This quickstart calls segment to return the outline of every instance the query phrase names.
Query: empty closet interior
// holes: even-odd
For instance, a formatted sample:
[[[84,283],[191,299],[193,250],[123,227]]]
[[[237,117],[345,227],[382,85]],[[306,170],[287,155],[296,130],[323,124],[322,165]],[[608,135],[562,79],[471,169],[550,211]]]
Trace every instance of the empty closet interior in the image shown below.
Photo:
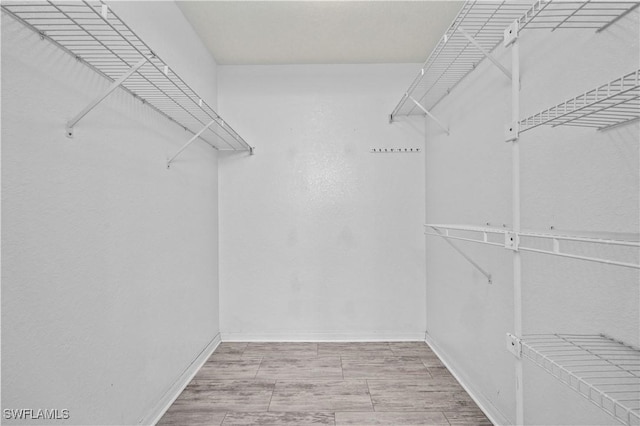
[[[222,342],[425,342],[493,424],[640,426],[640,3],[631,1],[301,2],[213,2],[17,1],[2,1],[2,410],[5,424],[30,424],[13,410],[67,410],[57,424],[155,424]],[[402,52],[413,47],[395,41],[407,16],[417,17],[438,34],[418,61]],[[294,37],[267,54],[242,61],[243,33],[275,38],[282,26],[309,44],[296,55]],[[359,46],[362,36],[392,40],[393,49],[377,62]],[[331,30],[354,27],[339,34],[338,57],[322,56]],[[306,23],[341,16],[325,33],[304,32]],[[367,25],[380,31],[367,35]]]

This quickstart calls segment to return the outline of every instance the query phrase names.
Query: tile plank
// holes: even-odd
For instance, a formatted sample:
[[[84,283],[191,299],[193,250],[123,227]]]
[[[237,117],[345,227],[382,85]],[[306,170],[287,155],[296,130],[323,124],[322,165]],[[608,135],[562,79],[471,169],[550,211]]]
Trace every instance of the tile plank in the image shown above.
[[[217,380],[244,379],[250,379],[255,378],[261,362],[261,358],[225,359],[219,359],[213,358],[206,362],[198,372],[194,378],[198,380],[202,379]]]
[[[338,412],[335,414],[336,422],[336,426],[361,426],[365,425],[369,426],[380,425],[407,426],[424,426],[428,425],[433,426],[449,426],[449,423],[443,413],[439,412],[346,412]]]
[[[277,381],[269,409],[269,411],[326,411],[330,412],[343,411],[374,411],[365,380],[314,381]]]
[[[279,380],[288,379],[343,379],[343,377],[340,357],[326,357],[304,358],[288,359],[264,358],[257,373],[256,378],[265,379],[275,379]]]
[[[454,379],[446,377],[430,377],[422,379],[388,379],[384,380],[376,379],[373,380],[369,379],[367,381],[369,389],[372,394],[377,394],[400,392],[419,392],[442,391],[464,391],[461,385]]]
[[[249,342],[243,353],[243,357],[260,357],[271,358],[275,357],[280,358],[317,357],[318,343],[302,342]]]
[[[333,426],[335,423],[333,413],[324,413],[310,412],[306,413],[296,412],[267,412],[263,413],[229,413],[225,419],[223,425],[244,426],[256,425],[263,426],[272,426],[289,425],[293,426],[328,425]]]
[[[389,345],[391,351],[397,356],[415,356],[427,359],[434,360],[438,360],[438,358],[425,342],[390,342]]]
[[[157,424],[157,426],[181,426],[185,425],[202,426],[217,426],[221,425],[227,412],[219,412],[200,407],[191,407],[187,408],[181,407],[172,408],[166,412]]]
[[[414,378],[421,377],[426,379],[431,377],[429,371],[420,358],[414,357],[403,357],[393,356],[391,357],[374,357],[342,358],[342,366],[345,379],[353,379],[357,378],[364,379],[397,378]]]
[[[471,411],[457,411],[453,412],[449,411],[444,412],[444,414],[448,420],[451,425],[462,426],[492,426],[491,421],[486,417],[482,411],[478,408],[477,410]]]
[[[318,356],[334,356],[349,357],[372,356],[394,356],[393,352],[391,351],[387,342],[322,342],[318,344]]]
[[[172,406],[180,410],[195,409],[209,409],[213,411],[238,411],[242,412],[267,411],[275,386],[275,381],[251,380],[206,380],[202,382],[189,384]]]
[[[475,402],[463,391],[436,391],[418,392],[414,391],[396,392],[387,392],[375,393],[372,391],[371,397],[376,411],[470,411],[476,408]]]
[[[244,351],[248,343],[236,342],[222,342],[216,349],[209,359],[210,360],[222,360],[227,359],[232,360],[237,359],[241,359]]]

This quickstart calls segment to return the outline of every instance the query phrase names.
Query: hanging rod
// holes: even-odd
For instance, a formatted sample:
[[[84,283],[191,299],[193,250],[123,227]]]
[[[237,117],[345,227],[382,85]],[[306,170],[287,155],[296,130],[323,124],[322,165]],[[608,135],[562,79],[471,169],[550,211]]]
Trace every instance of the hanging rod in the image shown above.
[[[219,116],[202,98],[163,61],[159,58],[151,48],[101,0],[69,1],[37,1],[2,1],[0,8],[15,19],[112,82],[109,89],[72,119],[66,123],[70,132],[82,117],[90,111],[105,97],[119,87],[129,92],[135,97],[189,132],[218,150],[253,151],[252,147],[229,125],[214,124],[199,132],[203,127]]]

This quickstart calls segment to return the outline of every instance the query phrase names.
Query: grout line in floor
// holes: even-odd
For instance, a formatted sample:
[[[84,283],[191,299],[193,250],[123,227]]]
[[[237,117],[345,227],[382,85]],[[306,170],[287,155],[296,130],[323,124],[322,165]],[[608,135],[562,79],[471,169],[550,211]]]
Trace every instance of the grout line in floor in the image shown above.
[[[432,378],[433,380],[434,376],[431,373],[430,369],[429,368],[426,364],[422,358],[421,357],[421,361],[428,373],[431,379]]]
[[[446,414],[443,410],[442,413],[445,418],[449,424],[451,426],[451,423]]]
[[[269,403],[267,408],[267,412],[270,412],[270,406],[272,402],[273,395],[274,395],[277,384],[277,380],[274,381],[274,386],[272,391],[272,395],[271,395]]]
[[[260,360],[258,367],[256,371],[256,373],[254,377],[254,380],[257,379],[257,376],[259,372],[262,362],[264,358],[265,357],[261,357]]]
[[[376,412],[374,404],[372,399],[371,392],[369,386],[368,379],[365,379],[365,382],[367,386],[367,391],[369,395],[372,408],[372,411],[375,412]]]

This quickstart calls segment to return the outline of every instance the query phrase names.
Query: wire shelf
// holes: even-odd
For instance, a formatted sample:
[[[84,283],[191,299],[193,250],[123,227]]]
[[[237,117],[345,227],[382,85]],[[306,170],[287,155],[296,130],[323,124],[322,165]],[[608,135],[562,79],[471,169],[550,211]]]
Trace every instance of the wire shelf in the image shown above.
[[[390,116],[392,117],[424,114],[410,99],[411,97],[418,101],[429,111],[484,59],[484,54],[458,29],[462,28],[472,37],[487,51],[492,51],[503,39],[503,32],[506,27],[525,13],[529,9],[530,4],[513,2],[479,1],[468,1],[464,5],[445,34],[440,40],[424,64],[422,68]]]
[[[504,30],[518,19],[520,29],[540,29],[583,28],[601,31],[638,6],[639,2],[621,1],[560,1],[538,0],[533,5],[519,2],[501,1],[467,1],[426,61],[418,74],[391,114],[391,121],[398,116],[423,115],[423,111],[411,100],[414,99],[429,111],[442,100],[462,80],[485,59],[486,55],[478,47],[490,53],[504,40]],[[471,42],[465,33],[475,39],[477,46]]]
[[[521,338],[522,354],[562,382],[625,425],[640,425],[640,350],[602,335],[548,334],[550,335],[526,335]]]
[[[213,147],[220,150],[251,150],[250,145],[237,133],[163,61],[105,4],[98,0],[80,1],[2,1],[1,9],[111,81],[116,81],[142,60],[147,61],[122,83],[121,87],[194,135],[206,126],[211,125],[198,136]]]
[[[595,29],[597,33],[602,31],[637,7],[640,3],[636,1],[596,1],[590,0],[576,1],[538,0],[531,7],[519,20],[519,29],[547,29],[554,30],[562,28],[577,29]]]
[[[564,234],[553,234],[529,231],[517,232],[504,228],[485,227],[466,225],[432,224],[426,224],[424,228],[430,228],[436,232],[425,231],[426,235],[438,236],[446,239],[480,243],[509,249],[550,255],[636,269],[640,269],[640,236],[633,234],[626,239],[568,235]],[[609,246],[605,253],[599,250],[596,256],[592,253],[597,246]]]
[[[520,121],[520,133],[542,125],[591,127],[602,130],[630,122],[640,118],[640,70],[636,70],[601,86]]]

